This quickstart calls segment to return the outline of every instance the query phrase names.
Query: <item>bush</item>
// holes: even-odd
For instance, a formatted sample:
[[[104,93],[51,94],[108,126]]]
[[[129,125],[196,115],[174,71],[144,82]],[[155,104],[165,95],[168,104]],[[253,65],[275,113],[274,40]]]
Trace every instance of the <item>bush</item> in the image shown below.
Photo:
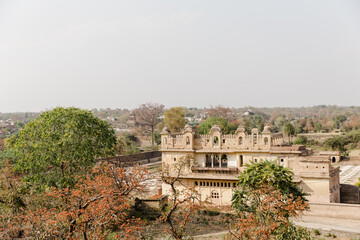
[[[307,142],[307,137],[303,136],[298,136],[294,141],[293,143],[296,144],[301,145],[305,145]]]
[[[290,225],[289,227],[285,228],[280,228],[276,237],[277,240],[313,240],[313,237],[312,237],[310,232],[305,228],[299,227],[293,226],[295,225]]]
[[[314,232],[315,235],[317,236],[321,235],[320,231],[317,229],[315,229]]]
[[[334,234],[329,233],[325,236],[327,237],[331,237],[334,238],[338,237]]]
[[[339,136],[335,136],[337,137],[330,138],[325,140],[324,143],[325,146],[333,150],[338,150],[342,152],[345,152],[346,150],[345,146],[348,142],[345,137]]]
[[[216,216],[220,215],[220,212],[218,211],[208,211],[207,215],[208,214],[210,216]]]

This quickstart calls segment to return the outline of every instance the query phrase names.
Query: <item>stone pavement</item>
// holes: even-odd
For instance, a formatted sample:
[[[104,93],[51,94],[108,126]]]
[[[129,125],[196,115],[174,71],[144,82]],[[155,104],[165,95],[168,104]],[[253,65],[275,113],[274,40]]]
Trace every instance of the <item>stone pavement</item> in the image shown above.
[[[360,165],[343,165],[345,166],[340,166],[340,171],[341,169],[340,176],[340,183],[347,184],[354,184],[359,181],[358,180],[360,176]]]

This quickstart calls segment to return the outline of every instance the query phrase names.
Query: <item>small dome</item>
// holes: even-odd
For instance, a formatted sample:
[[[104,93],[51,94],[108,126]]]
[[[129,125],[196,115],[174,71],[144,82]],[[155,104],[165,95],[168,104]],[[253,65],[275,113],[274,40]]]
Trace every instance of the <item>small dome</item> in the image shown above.
[[[238,132],[245,132],[246,131],[245,127],[241,126],[238,126],[237,130],[235,131]]]
[[[170,132],[169,128],[165,126],[160,133],[161,134],[169,134]]]
[[[264,128],[263,132],[268,133],[272,132],[271,131],[271,130],[270,126],[266,125]]]
[[[214,132],[218,132],[222,133],[222,128],[218,125],[213,125],[210,130],[210,134]]]
[[[193,127],[191,125],[187,124],[186,124],[184,128],[183,133],[188,132],[193,132]]]

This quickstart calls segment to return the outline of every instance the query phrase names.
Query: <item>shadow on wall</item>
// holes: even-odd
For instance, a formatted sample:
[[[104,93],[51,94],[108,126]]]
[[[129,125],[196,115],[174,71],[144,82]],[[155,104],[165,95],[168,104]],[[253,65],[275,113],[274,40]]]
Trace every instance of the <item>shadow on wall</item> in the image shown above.
[[[360,191],[359,187],[353,185],[347,184],[340,184],[340,202],[343,203],[356,204],[360,204]]]

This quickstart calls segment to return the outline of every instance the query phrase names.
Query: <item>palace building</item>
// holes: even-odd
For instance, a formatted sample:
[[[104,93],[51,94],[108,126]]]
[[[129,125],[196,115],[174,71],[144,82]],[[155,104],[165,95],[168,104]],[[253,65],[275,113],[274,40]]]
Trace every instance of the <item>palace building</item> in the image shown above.
[[[323,203],[336,203],[340,202],[340,190],[339,175],[340,171],[339,167],[333,167],[331,162],[338,161],[339,155],[333,152],[321,152],[321,154],[316,154],[311,150],[302,145],[290,145],[285,142],[282,133],[272,133],[267,125],[262,132],[255,128],[248,134],[243,127],[239,127],[234,134],[228,135],[223,134],[221,129],[218,125],[213,125],[208,135],[199,135],[191,126],[186,125],[182,133],[172,133],[165,127],[161,133],[161,142],[162,160],[163,164],[173,164],[190,153],[194,160],[186,174],[182,175],[182,182],[197,189],[203,198],[211,199],[211,202],[216,205],[230,205],[234,189],[235,190],[238,177],[244,169],[246,164],[263,160],[268,160],[277,161],[279,164],[289,168],[293,171],[294,175],[293,181],[299,185],[304,191],[310,194],[308,198],[310,202]],[[166,195],[169,191],[168,186],[164,183],[161,191]]]

